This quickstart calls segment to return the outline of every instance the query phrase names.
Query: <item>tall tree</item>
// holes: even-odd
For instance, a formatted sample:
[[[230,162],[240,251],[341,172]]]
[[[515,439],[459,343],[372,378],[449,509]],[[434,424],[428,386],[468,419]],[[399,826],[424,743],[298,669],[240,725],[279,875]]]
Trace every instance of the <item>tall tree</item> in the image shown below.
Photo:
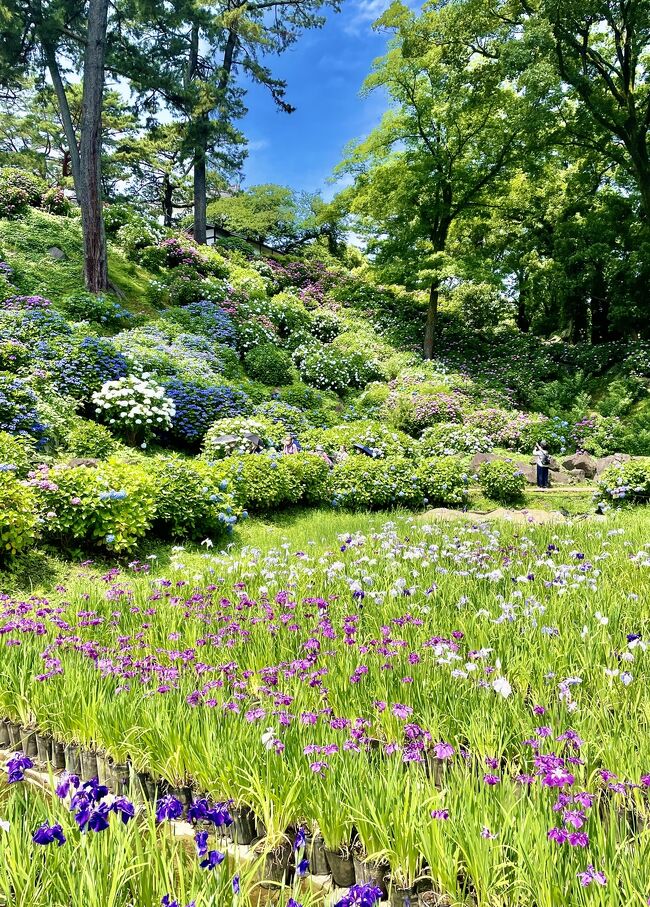
[[[251,187],[244,191],[235,194],[225,195],[209,204],[208,213],[210,219],[235,233],[255,242],[268,244],[284,253],[291,252],[320,237],[327,237],[335,247],[339,237],[339,225],[332,212],[317,193],[299,192],[288,187],[272,184],[266,184]]]
[[[350,209],[370,237],[369,248],[379,269],[389,278],[414,286],[428,285],[429,297],[423,343],[425,357],[433,357],[439,297],[442,281],[454,272],[446,249],[453,224],[494,202],[494,197],[526,150],[533,134],[538,142],[546,129],[544,109],[538,98],[545,88],[542,72],[524,85],[513,82],[509,70],[510,26],[492,18],[487,29],[482,4],[467,0],[450,4],[439,4],[417,16],[401,2],[395,2],[377,23],[394,34],[390,47],[366,82],[367,90],[384,89],[392,103],[380,126],[352,150],[341,169],[354,175],[354,186],[345,192]]]
[[[322,25],[324,19],[319,13],[326,5],[338,9],[338,0],[202,0],[179,0],[172,10],[160,0],[132,0],[139,3],[138,20],[149,23],[140,30],[140,54],[131,58],[130,78],[133,85],[150,106],[158,100],[184,118],[186,130],[185,149],[192,163],[194,190],[194,232],[197,242],[205,242],[207,199],[207,170],[212,158],[222,163],[241,139],[233,125],[244,112],[243,103],[245,92],[241,84],[241,75],[267,88],[274,103],[286,113],[294,110],[286,99],[286,84],[274,77],[266,62],[269,57],[281,53],[296,42],[304,30]]]
[[[581,103],[573,119],[573,126],[590,145],[594,142],[594,134],[604,136],[608,142],[610,157],[630,173],[637,185],[645,218],[650,220],[650,4],[647,0],[541,0],[540,5],[523,0],[524,21],[533,22],[540,12],[549,20],[560,76],[572,89]]]

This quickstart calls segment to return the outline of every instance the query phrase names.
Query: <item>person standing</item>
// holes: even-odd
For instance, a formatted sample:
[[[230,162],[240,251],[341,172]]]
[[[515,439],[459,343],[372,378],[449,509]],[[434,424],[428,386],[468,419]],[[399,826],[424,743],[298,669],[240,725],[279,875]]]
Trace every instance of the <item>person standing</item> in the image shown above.
[[[549,476],[551,460],[547,445],[545,441],[536,442],[533,454],[536,462],[537,482],[537,487],[546,489],[550,488],[550,481]]]

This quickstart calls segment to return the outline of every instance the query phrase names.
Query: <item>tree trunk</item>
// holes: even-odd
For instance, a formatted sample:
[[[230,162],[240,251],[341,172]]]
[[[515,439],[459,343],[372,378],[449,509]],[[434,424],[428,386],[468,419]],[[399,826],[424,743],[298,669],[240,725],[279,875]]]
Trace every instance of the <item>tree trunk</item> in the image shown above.
[[[43,48],[48,70],[51,78],[57,99],[62,124],[68,147],[68,161],[69,171],[72,175],[75,193],[79,202],[82,192],[81,169],[79,147],[65,88],[60,72],[54,48],[48,44],[44,43]],[[64,155],[64,171],[66,167],[66,160]]]
[[[172,227],[173,209],[173,190],[174,188],[171,180],[169,174],[165,174],[163,178],[163,198],[162,202],[163,212],[163,221],[165,227]]]
[[[194,219],[194,241],[199,244],[206,244],[207,240],[207,162],[206,137],[204,129],[202,129],[194,150],[193,173]]]
[[[517,303],[516,324],[519,330],[523,333],[528,333],[530,329],[530,318],[528,312],[528,281],[525,273],[519,273],[518,278],[519,289]]]
[[[437,322],[440,282],[436,279],[432,284],[430,288],[424,339],[424,358],[429,360],[433,358],[434,342],[437,326]]]
[[[81,195],[80,199],[84,248],[84,271],[86,287],[90,292],[97,293],[108,289],[107,251],[102,208],[101,170],[102,130],[102,112],[105,75],[105,64],[108,0],[90,0],[88,11],[88,28],[83,71],[83,93],[80,137]]]
[[[592,281],[591,302],[591,344],[607,343],[610,339],[609,310],[609,293],[603,269],[597,267]]]

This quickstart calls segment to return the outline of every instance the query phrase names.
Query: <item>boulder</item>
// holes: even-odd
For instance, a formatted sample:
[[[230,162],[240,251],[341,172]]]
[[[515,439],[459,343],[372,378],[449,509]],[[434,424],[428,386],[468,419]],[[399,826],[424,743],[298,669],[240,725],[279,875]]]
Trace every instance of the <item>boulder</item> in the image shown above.
[[[596,475],[597,469],[597,459],[586,453],[576,453],[562,460],[562,465],[567,472],[572,473],[576,470],[581,470],[587,478],[591,479]]]
[[[64,251],[54,245],[47,250],[51,258],[55,260],[65,260],[67,257]]]
[[[498,455],[489,453],[476,453],[472,459],[470,465],[470,469],[473,471],[477,471],[482,464],[486,462],[492,462],[501,458]]]
[[[581,469],[576,468],[568,470],[569,474],[574,477],[578,481],[585,481],[587,477],[585,471]]]
[[[630,460],[631,456],[626,454],[616,453],[616,454],[597,459],[596,464],[596,475],[600,475],[607,469],[612,466],[617,465]]]
[[[66,467],[71,468],[84,467],[91,468],[97,468],[99,464],[99,460],[92,458],[73,458],[66,463]]]

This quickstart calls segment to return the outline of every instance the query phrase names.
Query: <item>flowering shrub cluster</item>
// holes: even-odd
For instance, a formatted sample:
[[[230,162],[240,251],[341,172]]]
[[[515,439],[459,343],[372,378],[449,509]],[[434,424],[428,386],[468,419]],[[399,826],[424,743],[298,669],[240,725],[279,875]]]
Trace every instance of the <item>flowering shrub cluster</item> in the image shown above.
[[[107,381],[100,389],[91,395],[97,417],[108,424],[114,432],[124,438],[128,443],[146,445],[147,439],[155,435],[171,428],[175,410],[174,402],[166,393],[164,387],[152,381],[148,373],[144,372],[140,376],[132,375],[116,380]]]
[[[126,309],[116,300],[108,296],[83,292],[78,292],[64,298],[61,302],[61,308],[67,316],[76,321],[93,321],[109,327],[120,327],[133,318],[133,314]]]
[[[110,459],[96,468],[81,466],[72,468],[64,465],[53,468],[43,465],[30,476],[29,484],[34,490],[41,513],[43,532],[47,539],[68,545],[72,543],[104,547],[116,552],[129,550],[151,527],[155,513],[155,483],[146,471],[135,465]]]
[[[318,388],[341,393],[350,388],[360,388],[378,377],[378,365],[359,352],[345,352],[330,346],[311,343],[298,347],[292,356],[299,370],[301,378],[304,382]]]
[[[33,438],[42,446],[47,438],[47,427],[41,420],[38,410],[38,397],[27,381],[7,373],[0,372],[0,430],[13,435],[26,436]]]
[[[272,343],[262,343],[246,353],[244,360],[247,373],[254,379],[258,379],[267,385],[278,386],[290,384],[292,379],[292,361],[289,355]]]
[[[650,501],[650,459],[630,461],[613,465],[604,471],[598,479],[598,487],[597,496],[602,505],[607,504],[618,506],[625,504],[643,504]]]
[[[303,447],[312,448],[320,444],[332,457],[344,446],[351,455],[361,453],[355,449],[355,445],[363,446],[374,452],[375,457],[400,456],[413,456],[415,452],[415,443],[408,435],[391,429],[379,421],[367,420],[358,420],[325,429],[313,429],[305,433]],[[364,462],[369,459],[364,454]]]
[[[279,447],[285,434],[284,426],[278,422],[263,416],[256,415],[252,417],[240,417],[219,419],[213,424],[205,435],[203,447],[204,455],[207,460],[217,460],[232,454],[244,454],[252,451],[251,436],[260,439],[262,447],[275,446]]]
[[[34,498],[30,491],[17,477],[13,469],[6,470],[0,462],[0,564],[24,549],[32,545],[38,534],[38,521]]]
[[[240,390],[227,386],[218,386],[174,379],[166,384],[165,389],[167,398],[172,401],[174,410],[169,431],[170,436],[183,444],[193,446],[199,444],[212,424],[218,420],[242,415],[250,409],[248,396]]]
[[[494,460],[482,464],[479,470],[479,479],[482,490],[487,497],[498,502],[506,504],[516,503],[522,498],[526,484],[526,478],[517,466],[512,461],[504,460]]]
[[[175,324],[181,325],[186,332],[206,337],[216,344],[221,344],[235,348],[237,344],[237,330],[230,316],[217,304],[208,300],[200,300],[189,304],[181,308],[168,309],[164,314],[163,318]]]
[[[44,181],[25,170],[11,167],[1,167],[0,172],[0,217],[13,218],[23,213],[28,206],[40,206],[47,187]]]
[[[424,496],[413,462],[406,458],[398,457],[376,460],[359,457],[351,457],[332,472],[330,486],[333,506],[351,510],[383,509],[398,505],[406,506],[424,503]]]
[[[58,393],[83,401],[89,401],[94,392],[98,391],[106,384],[126,377],[129,366],[124,355],[118,351],[109,339],[89,336],[77,343],[71,342],[50,347],[44,359]]]
[[[438,456],[462,453],[469,453],[490,452],[494,446],[494,442],[484,429],[465,424],[447,423],[439,423],[424,430],[420,439],[420,450],[428,456]]]

